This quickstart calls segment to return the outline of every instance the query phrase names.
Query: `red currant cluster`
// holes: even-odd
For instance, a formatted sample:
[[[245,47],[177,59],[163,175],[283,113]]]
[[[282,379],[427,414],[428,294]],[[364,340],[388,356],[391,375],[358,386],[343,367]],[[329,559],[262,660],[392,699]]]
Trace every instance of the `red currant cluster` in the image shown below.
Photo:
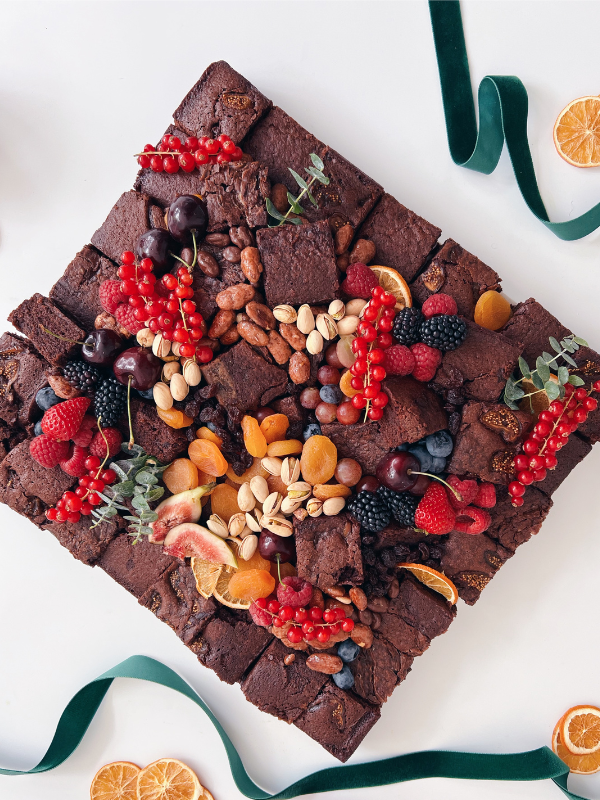
[[[55,508],[49,508],[46,512],[46,516],[49,520],[59,522],[77,523],[83,515],[87,516],[91,515],[93,507],[101,504],[102,500],[98,493],[104,492],[105,486],[114,483],[117,477],[116,472],[112,469],[104,469],[105,461],[101,462],[97,456],[89,455],[85,461],[85,467],[88,473],[79,478],[78,485],[74,492],[70,491],[65,492],[57,503]]]
[[[585,422],[589,413],[598,409],[598,401],[590,396],[591,392],[600,392],[600,380],[597,380],[589,391],[582,387],[576,389],[570,384],[565,384],[565,399],[552,402],[547,410],[541,412],[532,434],[523,442],[523,453],[516,456],[514,462],[517,473],[517,480],[510,483],[508,489],[513,506],[520,507],[524,504],[523,496],[528,486],[535,482],[544,481],[548,469],[554,469],[558,463],[556,452],[566,445],[570,435],[575,432],[579,425]]]
[[[241,149],[225,134],[221,134],[216,140],[208,137],[188,137],[183,144],[179,137],[173,135],[165,134],[161,141],[161,149],[157,151],[154,145],[149,144],[145,145],[143,153],[137,155],[138,164],[143,168],[150,168],[156,173],[165,172],[172,174],[177,173],[180,168],[185,172],[191,172],[197,167],[210,163],[226,163],[240,160],[243,154]]]
[[[347,618],[344,608],[336,607],[323,610],[317,606],[294,608],[289,605],[282,605],[275,599],[260,598],[255,601],[256,606],[271,616],[273,627],[281,628],[289,622],[290,626],[286,634],[288,640],[295,644],[302,641],[309,642],[316,639],[324,645],[334,636],[343,631],[350,634],[354,627],[354,622],[351,618]]]
[[[376,285],[371,292],[371,299],[363,309],[362,318],[357,330],[357,336],[352,343],[352,350],[356,355],[356,359],[350,370],[353,376],[350,386],[358,392],[352,399],[353,406],[357,409],[365,409],[365,419],[378,420],[383,416],[383,410],[388,402],[388,396],[381,388],[381,384],[386,376],[386,371],[382,365],[385,357],[384,350],[393,345],[391,332],[396,314],[395,306],[396,298],[381,287]]]
[[[155,333],[162,333],[163,339],[180,343],[179,354],[187,358],[195,357],[202,363],[207,363],[213,358],[212,348],[196,345],[203,337],[203,317],[196,309],[196,305],[193,299],[193,277],[188,267],[180,266],[176,275],[167,273],[158,282],[153,272],[154,267],[151,258],[144,258],[138,264],[133,252],[125,251],[122,255],[118,275],[121,279],[120,290],[128,299],[128,304],[134,308],[134,316],[137,321],[144,323]]]

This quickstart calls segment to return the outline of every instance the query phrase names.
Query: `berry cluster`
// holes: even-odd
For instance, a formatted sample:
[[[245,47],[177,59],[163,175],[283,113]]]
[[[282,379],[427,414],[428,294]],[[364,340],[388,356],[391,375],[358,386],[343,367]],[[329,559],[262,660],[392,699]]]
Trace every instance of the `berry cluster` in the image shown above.
[[[485,532],[491,524],[491,516],[487,509],[496,505],[496,494],[494,484],[487,483],[479,484],[474,480],[460,480],[457,476],[449,475],[447,487],[440,482],[432,482],[417,506],[414,519],[417,528],[429,534],[443,535],[455,531],[475,535]]]
[[[294,644],[304,641],[308,643],[316,639],[319,643],[326,644],[334,636],[341,632],[350,633],[354,627],[354,621],[346,616],[345,610],[339,607],[335,607],[323,610],[319,606],[299,607],[293,607],[289,605],[282,605],[277,599],[258,598],[251,607],[251,612],[258,624],[272,624],[275,628],[280,628],[289,623],[290,626],[286,633],[287,639]]]
[[[208,137],[189,137],[183,142],[175,135],[165,134],[161,140],[160,149],[156,150],[155,146],[150,144],[145,145],[143,153],[137,154],[138,165],[143,168],[149,168],[158,173],[163,172],[174,174],[181,170],[188,173],[199,167],[209,163],[226,163],[240,160],[243,154],[241,149],[225,134],[221,134],[216,140]]]
[[[99,457],[88,454],[83,463],[87,473],[79,478],[78,485],[74,492],[70,491],[65,492],[54,508],[49,508],[46,512],[47,520],[63,523],[77,523],[83,515],[87,516],[92,515],[93,507],[102,504],[101,494],[105,489],[106,485],[112,484],[117,478],[116,472],[112,468],[104,469],[105,459],[102,463]]]
[[[582,387],[576,388],[570,384],[565,385],[565,396],[563,400],[554,400],[547,410],[541,412],[532,433],[523,443],[523,452],[515,457],[514,463],[518,478],[509,484],[508,489],[513,507],[521,507],[524,502],[523,496],[527,486],[545,479],[548,470],[556,468],[558,461],[556,453],[567,444],[568,438],[587,418],[589,413],[598,409],[598,401],[589,395],[593,392],[600,393],[600,379],[593,384],[590,391]]]

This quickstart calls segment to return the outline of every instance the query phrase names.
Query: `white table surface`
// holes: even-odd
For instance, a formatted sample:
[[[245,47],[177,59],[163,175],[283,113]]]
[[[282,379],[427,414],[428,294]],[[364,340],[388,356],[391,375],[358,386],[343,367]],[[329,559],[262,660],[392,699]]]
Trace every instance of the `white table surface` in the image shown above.
[[[428,11],[425,2],[133,3],[2,3],[0,10],[0,318],[35,291],[46,292],[134,179],[137,167],[131,155],[163,132],[175,107],[211,60],[226,59],[302,124],[381,182],[391,193],[499,271],[511,299],[534,296],[583,337],[599,347],[600,233],[571,244],[556,239],[524,208],[505,153],[494,175],[485,176],[454,167],[448,153]],[[355,754],[352,763],[428,748],[497,752],[525,750],[548,744],[554,723],[569,705],[600,702],[598,610],[600,551],[597,498],[600,455],[599,446],[555,494],[555,506],[542,531],[502,569],[473,609],[460,602],[457,621],[414,665],[413,672],[383,708],[382,719]],[[48,535],[3,506],[0,512],[0,763],[6,767],[30,769],[44,753],[62,708],[82,684],[133,653],[148,654],[172,666],[202,693],[226,727],[255,781],[274,792],[311,771],[338,763],[303,733],[262,713],[245,701],[239,689],[219,682],[177,638],[104,573],[78,563]],[[530,139],[542,193],[553,219],[570,219],[600,200],[600,171],[574,169],[556,156],[551,129],[559,110],[575,97],[598,92],[598,2],[463,2],[463,13],[474,84],[486,74],[516,74],[526,83],[530,99]],[[194,705],[167,689],[121,681],[114,685],[78,752],[61,767],[42,776],[0,777],[1,800],[68,800],[86,797],[93,774],[111,760],[131,760],[143,765],[163,756],[179,757],[193,766],[217,800],[241,799],[230,777],[224,751],[207,719]],[[434,780],[374,790],[324,794],[327,800],[410,798],[556,798],[558,790],[550,784],[513,784]],[[574,790],[598,797],[600,776],[571,779]]]

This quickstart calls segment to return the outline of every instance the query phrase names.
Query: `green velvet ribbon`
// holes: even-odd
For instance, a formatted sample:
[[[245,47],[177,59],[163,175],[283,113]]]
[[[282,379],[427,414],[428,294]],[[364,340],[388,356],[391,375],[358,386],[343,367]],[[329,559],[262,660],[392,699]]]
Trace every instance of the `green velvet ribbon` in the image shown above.
[[[175,672],[161,662],[138,654],[125,660],[86,685],[73,697],[61,715],[54,737],[46,753],[37,766],[28,771],[0,769],[0,775],[20,775],[46,772],[62,764],[78,747],[115,678],[133,678],[158,684],[174,690],[189,698],[204,711],[216,729],[226,750],[234,782],[241,793],[252,800],[278,800],[338,790],[384,786],[418,779],[436,777],[476,780],[527,781],[552,780],[570,800],[585,800],[567,790],[568,767],[549,748],[544,747],[528,752],[509,754],[480,754],[445,751],[422,751],[362,764],[339,766],[321,770],[303,778],[273,796],[259,787],[250,778],[232,742],[214,714],[199,695]]]
[[[527,136],[528,96],[524,84],[516,76],[487,76],[480,82],[478,93],[479,119],[480,126],[478,133],[459,1],[455,0],[430,0],[429,7],[439,71],[449,147],[452,159],[457,165],[486,174],[493,172],[497,165],[505,141],[516,179],[523,198],[530,210],[550,231],[563,240],[575,240],[586,236],[600,226],[600,203],[575,219],[563,222],[551,222],[539,191]]]

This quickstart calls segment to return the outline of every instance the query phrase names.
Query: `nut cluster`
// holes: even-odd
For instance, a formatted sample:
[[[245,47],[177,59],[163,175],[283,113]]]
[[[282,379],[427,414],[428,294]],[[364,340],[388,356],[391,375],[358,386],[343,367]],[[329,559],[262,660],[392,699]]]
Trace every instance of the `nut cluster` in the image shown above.
[[[192,358],[187,358],[180,355],[180,343],[166,340],[160,332],[156,334],[146,327],[135,336],[141,346],[151,348],[153,353],[164,362],[160,381],[153,387],[153,396],[156,406],[162,410],[166,411],[172,408],[174,401],[181,401],[186,398],[191,387],[199,385],[201,378],[201,372],[198,363]]]

